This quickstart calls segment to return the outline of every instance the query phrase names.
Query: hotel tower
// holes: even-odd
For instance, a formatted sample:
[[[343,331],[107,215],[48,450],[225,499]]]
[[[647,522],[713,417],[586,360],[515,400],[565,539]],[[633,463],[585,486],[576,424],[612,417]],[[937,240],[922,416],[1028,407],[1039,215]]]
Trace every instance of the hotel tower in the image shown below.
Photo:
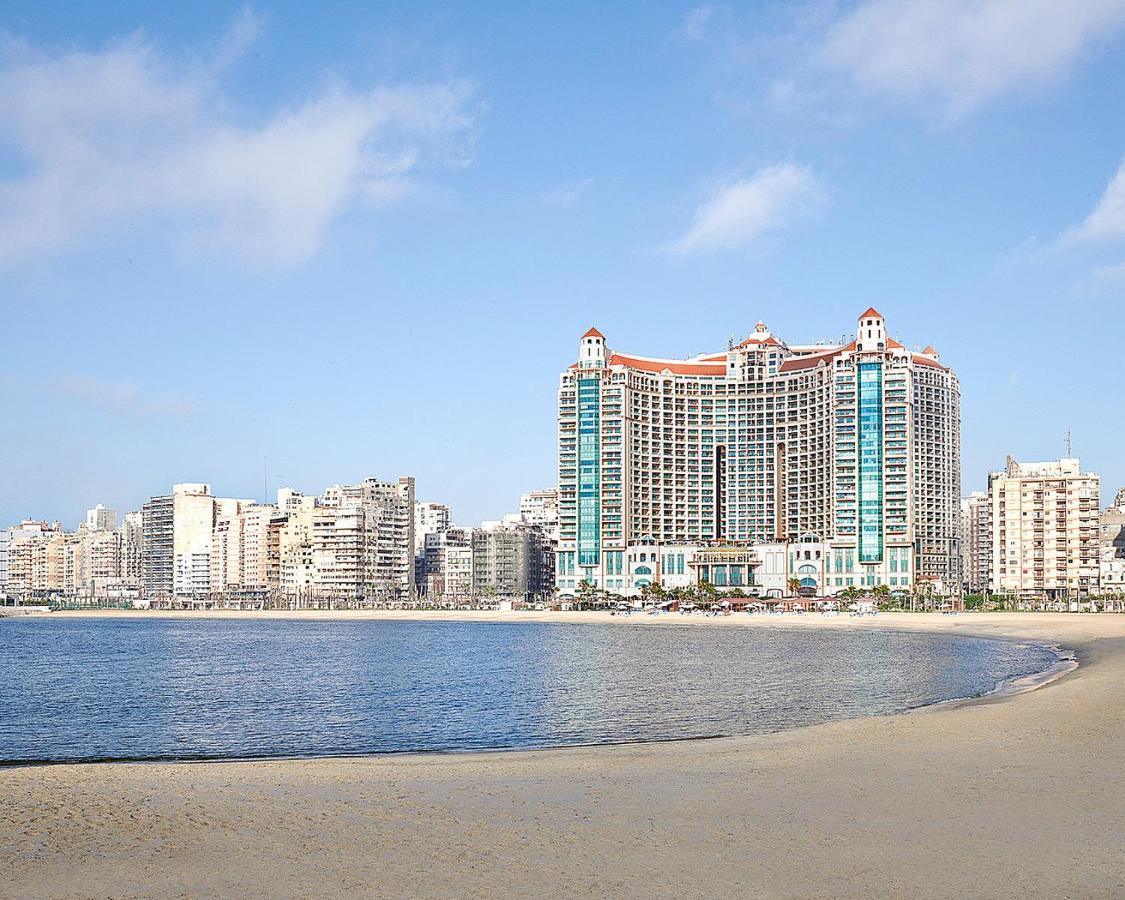
[[[599,330],[592,328],[580,339],[578,360],[561,375],[558,397],[559,546],[556,577],[560,593],[573,594],[583,581],[608,590],[619,585],[625,554],[634,545],[745,545],[816,540],[827,546],[826,583],[834,593],[844,584],[908,588],[920,580],[954,589],[960,585],[960,399],[958,379],[932,347],[914,352],[889,336],[883,316],[872,308],[860,315],[854,340],[836,345],[787,345],[759,321],[752,336],[720,352],[677,361],[613,352]]]

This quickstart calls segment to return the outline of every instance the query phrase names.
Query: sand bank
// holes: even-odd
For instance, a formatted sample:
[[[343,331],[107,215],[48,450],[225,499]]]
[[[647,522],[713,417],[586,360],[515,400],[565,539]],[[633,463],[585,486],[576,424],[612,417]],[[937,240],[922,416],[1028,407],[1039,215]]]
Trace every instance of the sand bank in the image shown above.
[[[996,614],[954,616],[884,615],[871,619],[805,617],[631,618],[633,623],[931,630],[1045,641],[1076,651],[1078,670],[1033,692],[891,717],[840,722],[768,736],[554,751],[270,762],[53,766],[0,771],[0,894],[13,896],[138,895],[535,895],[984,896],[1122,896],[1125,892],[1125,616]],[[345,613],[346,618],[513,618],[513,614]],[[605,614],[561,614],[562,621],[620,621]],[[559,614],[528,613],[519,620],[560,620]]]

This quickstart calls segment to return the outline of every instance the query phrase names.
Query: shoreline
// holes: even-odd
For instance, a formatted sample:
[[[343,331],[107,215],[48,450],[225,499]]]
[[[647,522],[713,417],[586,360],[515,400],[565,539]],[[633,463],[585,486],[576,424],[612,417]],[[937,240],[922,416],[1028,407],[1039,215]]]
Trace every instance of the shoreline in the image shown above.
[[[471,622],[477,624],[537,624],[641,626],[766,627],[799,630],[804,627],[842,629],[835,619],[849,619],[850,630],[861,629],[886,633],[945,634],[948,630],[925,626],[911,628],[906,618],[938,619],[939,613],[879,614],[896,616],[888,627],[880,627],[879,617],[823,616],[819,614],[709,617],[699,616],[624,616],[605,613],[541,612],[531,621],[524,612],[470,611],[360,610],[355,611],[135,610],[109,610],[73,610],[28,614],[63,618],[255,620],[314,622],[332,621],[340,612],[353,613],[340,621],[429,622]],[[960,631],[952,636],[1014,642],[1050,650],[1056,660],[1043,671],[1004,678],[988,691],[968,696],[950,698],[882,715],[850,717],[812,725],[798,725],[773,732],[717,735],[599,743],[462,749],[402,750],[316,755],[110,757],[94,759],[64,759],[0,760],[0,771],[24,768],[88,765],[270,763],[416,757],[421,758],[451,755],[529,753],[741,739],[812,728],[864,718],[894,718],[1011,698],[1046,687],[1076,671],[1080,665],[1078,652],[1048,641],[1003,635]]]
[[[0,883],[37,896],[229,894],[256,896],[382,893],[389,896],[514,894],[837,896],[1117,896],[1125,890],[1119,840],[1125,822],[1125,617],[1099,614],[968,613],[956,615],[882,614],[873,618],[743,617],[759,627],[856,627],[960,634],[1052,644],[1073,651],[1079,667],[1032,690],[927,706],[907,714],[844,720],[763,735],[546,749],[198,763],[64,764],[6,769],[0,775],[0,837],[11,850],[0,862]],[[724,626],[725,621],[700,617],[699,624]]]

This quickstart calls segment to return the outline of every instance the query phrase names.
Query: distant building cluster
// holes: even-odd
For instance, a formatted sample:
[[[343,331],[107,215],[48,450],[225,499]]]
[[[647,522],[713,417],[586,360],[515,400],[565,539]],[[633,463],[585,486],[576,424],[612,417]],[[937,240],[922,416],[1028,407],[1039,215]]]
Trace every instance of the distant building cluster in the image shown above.
[[[392,482],[371,478],[355,485],[333,485],[314,497],[286,487],[278,491],[276,503],[215,496],[207,483],[181,483],[118,520],[116,512],[97,505],[75,531],[65,531],[60,524],[29,520],[0,531],[0,592],[17,603],[124,603],[175,608],[210,606],[246,607],[325,608],[404,604],[423,598],[456,600],[477,597],[525,600],[550,596],[554,582],[555,492],[537,491],[524,496],[519,514],[475,528],[454,528],[448,505],[416,502],[414,478],[404,477]]]

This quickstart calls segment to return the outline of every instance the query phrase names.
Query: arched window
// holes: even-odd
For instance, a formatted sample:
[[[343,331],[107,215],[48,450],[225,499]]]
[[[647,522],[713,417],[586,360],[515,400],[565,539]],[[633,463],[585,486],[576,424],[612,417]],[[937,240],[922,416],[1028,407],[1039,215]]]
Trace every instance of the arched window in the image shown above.
[[[634,575],[640,576],[642,575],[646,576],[650,576],[653,574],[651,568],[647,566],[640,566],[635,570]]]

